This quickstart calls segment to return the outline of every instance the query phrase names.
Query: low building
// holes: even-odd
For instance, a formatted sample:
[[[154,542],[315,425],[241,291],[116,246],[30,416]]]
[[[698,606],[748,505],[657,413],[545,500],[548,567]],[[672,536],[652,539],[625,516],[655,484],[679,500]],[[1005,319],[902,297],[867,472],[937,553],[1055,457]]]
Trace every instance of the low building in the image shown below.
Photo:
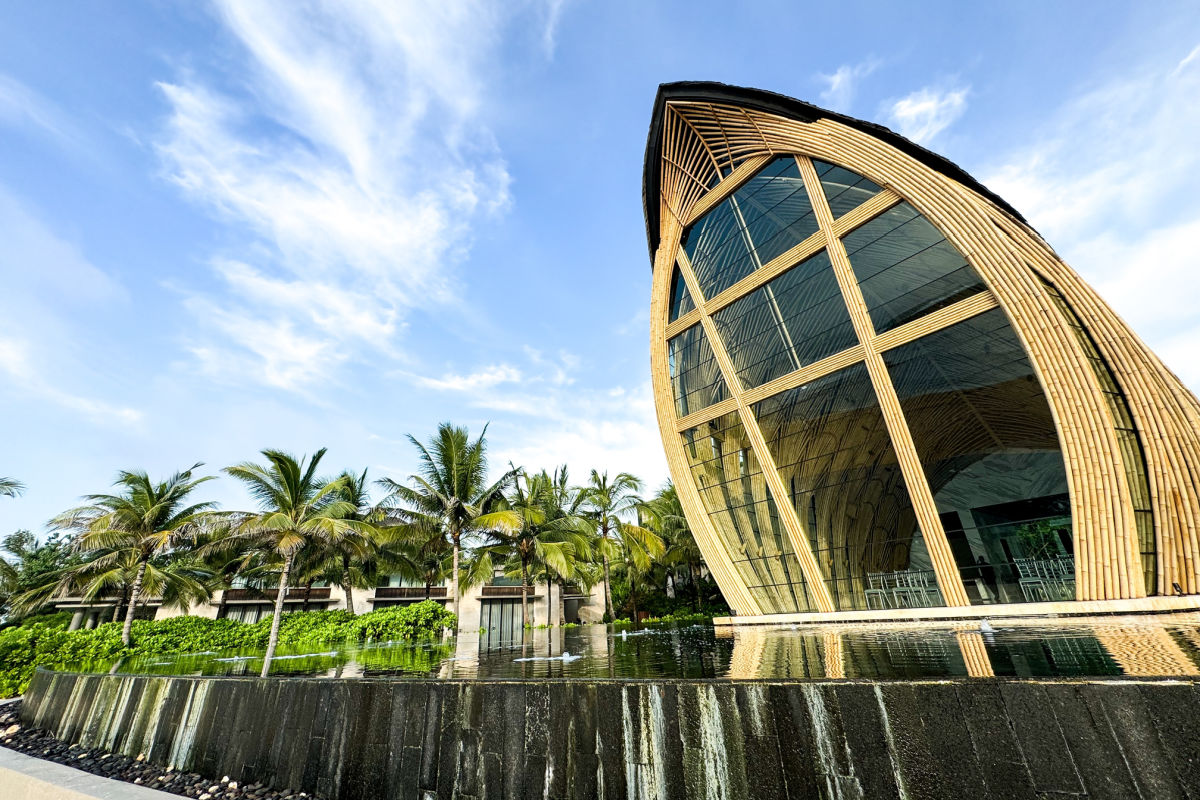
[[[459,629],[465,631],[482,630],[510,637],[521,629],[521,586],[513,580],[498,576],[487,584],[468,589],[459,600]],[[540,583],[527,587],[530,626],[552,626],[560,623],[589,623],[602,621],[604,613],[604,596],[602,583],[585,590],[576,584]],[[159,598],[149,598],[138,611],[138,618],[165,618],[184,614],[254,623],[273,614],[277,590],[236,586],[216,593],[210,602],[191,606],[186,611],[163,607]],[[353,589],[351,593],[355,613],[431,600],[445,604],[449,602],[449,582],[427,587],[392,575],[386,582],[373,589]],[[315,585],[311,587],[291,587],[284,598],[285,613],[322,610],[343,610],[347,608],[346,592],[338,586]],[[92,627],[99,623],[123,618],[123,611],[116,611],[116,599],[103,599],[85,603],[78,598],[65,598],[55,602],[56,609],[76,612],[71,628]]]

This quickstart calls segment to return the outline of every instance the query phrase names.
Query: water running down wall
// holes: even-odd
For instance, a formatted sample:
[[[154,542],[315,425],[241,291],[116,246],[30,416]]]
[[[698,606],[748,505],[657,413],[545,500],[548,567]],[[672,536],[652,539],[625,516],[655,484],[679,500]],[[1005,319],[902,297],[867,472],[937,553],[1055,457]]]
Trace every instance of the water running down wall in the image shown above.
[[[1097,682],[987,680],[768,682],[674,681],[435,681],[200,678],[37,673],[21,710],[26,723],[51,730],[66,741],[136,756],[179,769],[319,793],[327,798],[705,798],[1033,798],[1065,796],[1168,798],[1200,797],[1200,695],[1193,681]]]

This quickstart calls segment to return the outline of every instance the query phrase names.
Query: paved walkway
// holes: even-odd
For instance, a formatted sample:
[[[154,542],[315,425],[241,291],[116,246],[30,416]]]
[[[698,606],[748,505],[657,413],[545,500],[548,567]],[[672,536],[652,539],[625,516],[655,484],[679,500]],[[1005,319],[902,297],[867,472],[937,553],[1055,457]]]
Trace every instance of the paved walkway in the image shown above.
[[[0,746],[0,798],[7,800],[180,800],[180,796],[102,777],[53,762],[31,757]]]

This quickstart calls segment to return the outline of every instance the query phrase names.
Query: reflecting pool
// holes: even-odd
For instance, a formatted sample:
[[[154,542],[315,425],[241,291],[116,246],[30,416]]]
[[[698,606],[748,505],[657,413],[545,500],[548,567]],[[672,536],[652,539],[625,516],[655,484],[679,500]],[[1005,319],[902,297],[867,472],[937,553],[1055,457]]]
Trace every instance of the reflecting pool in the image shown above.
[[[281,651],[272,664],[272,674],[337,678],[401,676],[435,678],[699,678],[739,679],[818,678],[925,678],[971,676],[1057,677],[1200,676],[1200,614],[1087,618],[1003,620],[983,622],[778,626],[715,628],[710,623],[649,625],[642,628],[590,625],[575,628],[527,631],[524,642],[470,634],[438,641],[373,643],[354,647],[321,646],[303,652]],[[174,675],[258,675],[262,652],[199,653],[173,658],[126,659],[118,664],[89,664],[84,671]]]

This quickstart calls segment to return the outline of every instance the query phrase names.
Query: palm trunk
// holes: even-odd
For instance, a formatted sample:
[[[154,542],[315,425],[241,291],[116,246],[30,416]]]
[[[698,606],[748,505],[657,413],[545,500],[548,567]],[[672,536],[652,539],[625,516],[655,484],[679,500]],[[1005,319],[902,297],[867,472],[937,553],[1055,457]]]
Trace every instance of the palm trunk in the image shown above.
[[[122,634],[122,642],[125,647],[129,647],[131,643],[131,635],[132,625],[138,598],[140,594],[145,573],[148,565],[146,561],[142,561],[139,565],[131,591]]]
[[[700,610],[701,602],[700,592],[693,563],[689,561],[688,563],[689,577],[693,589],[694,599],[694,608],[697,612]]]
[[[260,677],[266,678],[269,674],[271,662],[274,656],[278,641],[280,623],[293,560],[293,554],[289,553],[286,558],[280,576],[272,623],[269,636],[268,644]]]
[[[607,612],[610,621],[615,621],[615,616],[610,579],[610,566],[608,557],[604,555],[603,564],[604,580]]]
[[[346,608],[352,615],[356,614],[353,603],[353,593],[350,578],[350,558],[348,554],[343,554],[343,574],[345,581],[343,587],[346,598]]]
[[[425,595],[424,599],[427,601],[431,599],[431,592],[432,582],[428,581],[425,584]]]
[[[527,565],[525,561],[522,561],[521,576],[522,585],[521,588],[522,610],[522,629],[529,627],[528,606],[528,601],[527,586],[528,582]]]
[[[309,580],[305,585],[305,589],[304,598],[302,606],[302,612],[308,612],[310,605],[311,591],[314,581],[315,580]]]
[[[450,595],[450,600],[452,611],[457,618],[459,614],[459,573],[460,551],[460,532],[455,530],[452,534],[452,548],[453,552],[452,563],[452,583]]]
[[[559,581],[559,592],[557,604],[557,625],[562,626],[565,622],[565,601],[564,597],[565,591],[565,581]],[[549,583],[548,585],[548,592],[549,590]]]

